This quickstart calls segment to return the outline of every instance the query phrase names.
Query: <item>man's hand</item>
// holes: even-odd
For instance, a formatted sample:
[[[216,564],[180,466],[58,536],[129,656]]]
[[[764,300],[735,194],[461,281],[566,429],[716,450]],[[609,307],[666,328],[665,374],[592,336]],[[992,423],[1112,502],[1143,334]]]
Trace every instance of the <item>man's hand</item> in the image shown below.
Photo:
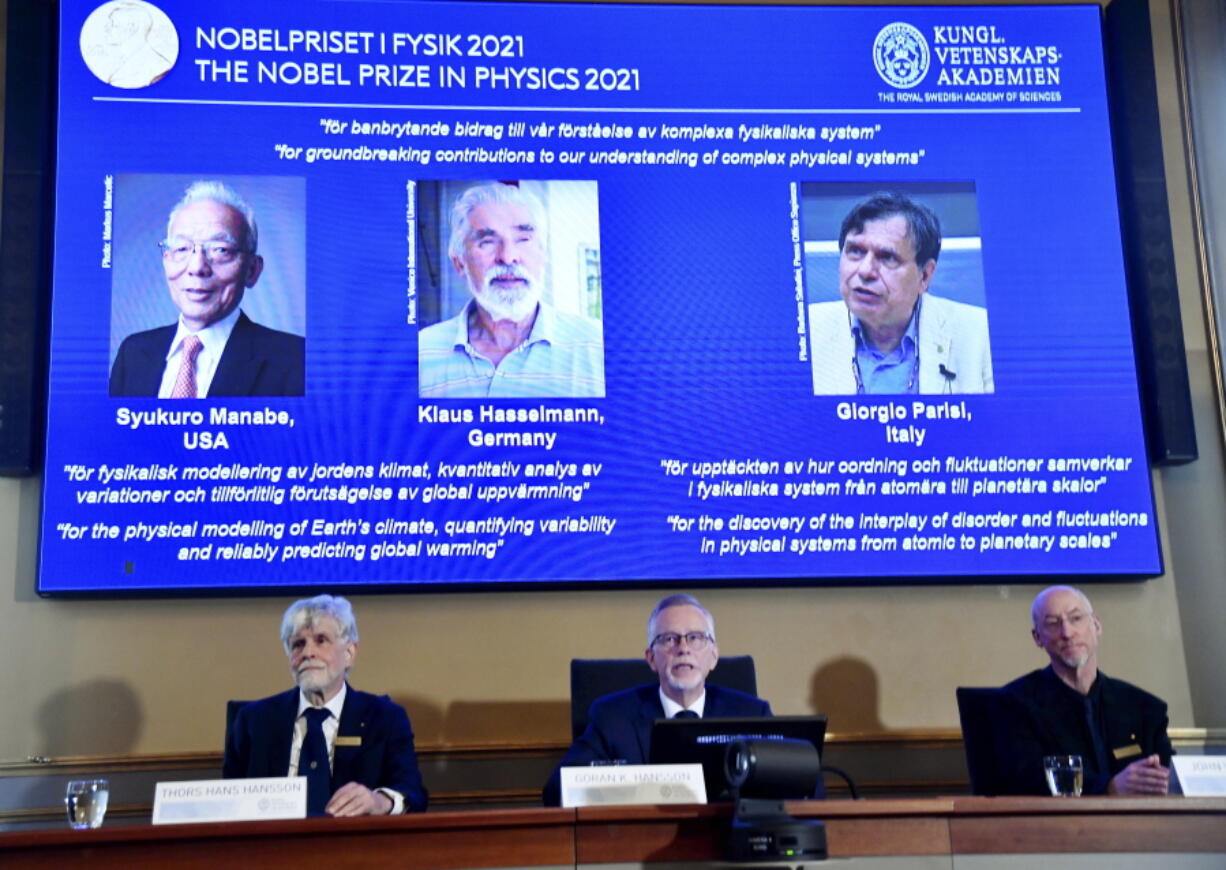
[[[1160,763],[1159,756],[1155,754],[1130,764],[1111,779],[1108,785],[1108,794],[1129,795],[1168,795],[1170,771]]]
[[[381,815],[390,813],[394,803],[386,795],[376,792],[357,782],[349,782],[335,792],[325,808],[326,812],[335,817],[344,817],[366,815]]]

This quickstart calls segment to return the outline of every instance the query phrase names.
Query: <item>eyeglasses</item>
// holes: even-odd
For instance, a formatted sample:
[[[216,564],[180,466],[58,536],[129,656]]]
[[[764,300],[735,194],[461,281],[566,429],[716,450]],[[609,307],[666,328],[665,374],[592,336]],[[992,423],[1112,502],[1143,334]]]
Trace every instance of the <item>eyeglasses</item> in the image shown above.
[[[1075,611],[1065,616],[1056,616],[1045,618],[1039,627],[1040,631],[1049,634],[1058,634],[1062,632],[1063,626],[1067,623],[1072,630],[1080,629],[1087,619],[1088,615],[1079,611]]]
[[[198,247],[206,261],[211,265],[225,265],[235,261],[242,253],[247,253],[246,249],[241,248],[232,241],[223,239],[198,242],[183,238],[162,240],[159,245],[164,257],[177,265],[185,264]]]
[[[699,651],[705,649],[709,642],[713,642],[714,638],[710,634],[703,632],[688,632],[683,635],[675,632],[666,632],[658,635],[653,639],[651,645],[661,647],[667,650],[673,650],[679,647],[683,639],[690,650]]]

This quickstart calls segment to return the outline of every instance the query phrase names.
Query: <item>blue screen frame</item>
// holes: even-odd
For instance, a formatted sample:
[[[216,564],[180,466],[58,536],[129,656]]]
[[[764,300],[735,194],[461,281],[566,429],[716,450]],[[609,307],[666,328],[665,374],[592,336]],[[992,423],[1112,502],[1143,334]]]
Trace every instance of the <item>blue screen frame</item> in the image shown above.
[[[1057,577],[1145,578],[1163,571],[1125,285],[1098,6],[856,7],[242,0],[62,1],[60,23],[54,274],[39,592],[46,595],[229,594],[285,589],[420,590],[635,586],[991,582]],[[986,394],[815,395],[809,304],[837,301],[837,217],[876,190],[899,190],[939,211],[948,243],[931,292],[985,310],[994,385]],[[469,181],[510,182],[545,199],[546,300],[597,327],[584,378],[600,367],[600,393],[419,399],[419,336],[466,287],[449,246],[454,191]],[[252,322],[303,338],[304,393],[179,400],[111,395],[110,380],[123,338],[177,322],[158,245],[182,190],[196,180],[223,180],[253,206],[266,268],[241,302]]]

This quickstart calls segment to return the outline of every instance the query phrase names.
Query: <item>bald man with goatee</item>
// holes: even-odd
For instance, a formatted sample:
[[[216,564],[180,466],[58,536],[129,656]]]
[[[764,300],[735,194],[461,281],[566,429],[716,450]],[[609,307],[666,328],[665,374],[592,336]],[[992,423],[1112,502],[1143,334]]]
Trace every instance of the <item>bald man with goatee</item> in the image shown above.
[[[1084,592],[1069,586],[1051,586],[1038,594],[1031,607],[1031,638],[1048,655],[1049,665],[1011,682],[1002,690],[1009,715],[1001,717],[997,750],[1007,783],[1007,793],[1048,795],[1042,757],[1050,755],[1080,755],[1084,770],[1083,794],[1162,795],[1169,793],[1172,748],[1168,733],[1167,705],[1158,698],[1126,682],[1108,676],[1099,670],[1097,656],[1104,625]]]

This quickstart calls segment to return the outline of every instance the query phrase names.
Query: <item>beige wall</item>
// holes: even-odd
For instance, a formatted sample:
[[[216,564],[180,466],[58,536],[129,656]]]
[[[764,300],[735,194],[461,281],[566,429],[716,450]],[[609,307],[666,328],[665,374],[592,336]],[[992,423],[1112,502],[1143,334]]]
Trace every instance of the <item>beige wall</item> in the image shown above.
[[[38,480],[0,480],[0,699],[0,762],[46,756],[219,750],[226,699],[258,697],[290,685],[276,634],[285,598],[88,601],[39,600],[34,593],[39,504]],[[1037,587],[931,586],[697,591],[716,614],[723,652],[755,655],[761,691],[779,713],[826,712],[835,732],[957,727],[953,687],[1003,682],[1045,661],[1028,639],[1028,602]],[[367,596],[355,600],[364,639],[353,680],[359,687],[388,692],[408,706],[423,745],[565,740],[567,734],[568,660],[574,656],[637,656],[643,645],[643,621],[656,591]],[[1191,234],[1177,110],[1167,98],[1164,119],[1173,216],[1202,452],[1201,462],[1156,474],[1157,501],[1167,553],[1167,575],[1144,584],[1111,584],[1090,590],[1106,628],[1102,653],[1104,670],[1142,685],[1169,701],[1173,726],[1226,726],[1226,653],[1216,625],[1226,610],[1224,473]],[[1170,46],[1157,50],[1165,94],[1174,93]],[[1158,40],[1166,38],[1165,3],[1154,0]]]

